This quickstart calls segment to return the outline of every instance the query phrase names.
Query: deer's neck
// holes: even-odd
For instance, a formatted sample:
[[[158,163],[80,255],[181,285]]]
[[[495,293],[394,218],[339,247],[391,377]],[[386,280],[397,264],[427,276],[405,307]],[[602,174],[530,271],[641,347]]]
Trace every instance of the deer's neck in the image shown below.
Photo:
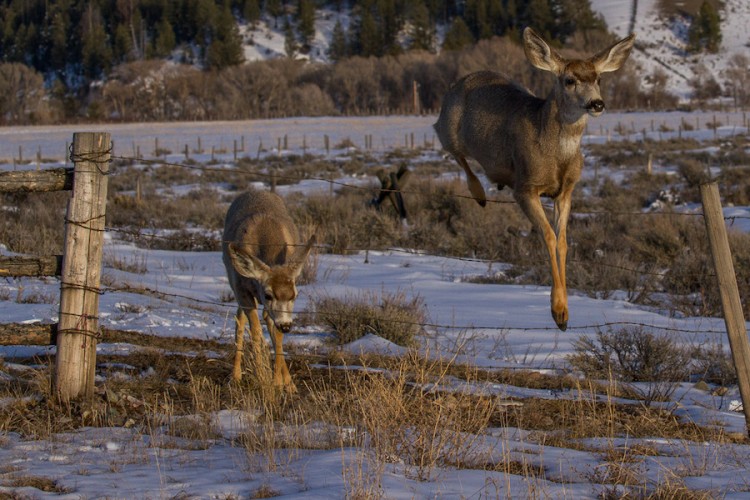
[[[555,145],[562,157],[571,157],[579,151],[581,139],[587,123],[588,113],[581,109],[565,109],[561,107],[554,91],[547,99],[542,109],[542,135],[546,141]]]

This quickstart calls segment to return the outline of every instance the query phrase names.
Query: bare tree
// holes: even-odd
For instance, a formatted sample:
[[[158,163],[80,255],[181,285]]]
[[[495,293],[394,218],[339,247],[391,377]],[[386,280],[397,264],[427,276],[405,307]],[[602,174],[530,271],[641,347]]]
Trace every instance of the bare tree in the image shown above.
[[[0,67],[0,123],[19,124],[31,124],[42,123],[50,119],[43,79],[42,75],[32,69],[20,63],[2,63]]]
[[[725,74],[726,78],[726,82],[725,86],[732,96],[736,107],[746,107],[750,105],[750,57],[743,53],[735,53],[730,59]]]

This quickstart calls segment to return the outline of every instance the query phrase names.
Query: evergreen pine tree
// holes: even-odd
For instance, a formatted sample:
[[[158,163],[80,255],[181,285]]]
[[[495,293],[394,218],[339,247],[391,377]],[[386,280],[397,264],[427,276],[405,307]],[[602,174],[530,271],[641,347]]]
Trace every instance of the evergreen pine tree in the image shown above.
[[[505,13],[507,20],[507,30],[515,31],[518,27],[518,8],[516,0],[507,0],[504,7]]]
[[[333,62],[338,62],[346,58],[349,54],[347,38],[340,20],[337,20],[332,32],[330,45],[328,49],[328,56]]]
[[[125,23],[118,23],[115,29],[113,41],[113,56],[116,61],[123,62],[133,59],[134,51],[131,34],[129,28]]]
[[[509,27],[509,21],[507,18],[505,9],[502,0],[488,0],[487,13],[488,20],[494,35],[503,35]]]
[[[206,64],[209,68],[216,69],[221,69],[230,66],[240,64],[244,59],[242,45],[242,41],[236,21],[231,11],[228,0],[217,14],[212,29],[212,33],[206,55]]]
[[[461,16],[456,16],[453,20],[450,28],[446,34],[445,37],[442,48],[445,50],[459,50],[464,47],[472,45],[475,41],[470,29]]]
[[[373,16],[370,12],[365,11],[361,17],[358,40],[359,38],[360,55],[365,57],[374,56],[382,55],[382,45],[378,30],[378,27]]]
[[[53,13],[49,42],[50,46],[48,63],[52,69],[59,72],[64,71],[68,62],[68,55],[67,32],[69,29],[69,19],[66,12],[58,11]]]
[[[525,7],[522,17],[528,26],[532,27],[540,36],[551,42],[555,39],[555,17],[547,0],[529,0]]]
[[[411,38],[410,49],[433,51],[434,33],[428,10],[423,2],[419,2],[414,5],[411,14]]]
[[[298,29],[300,35],[303,51],[307,52],[315,35],[315,7],[312,0],[299,0],[297,15]]]
[[[261,13],[258,0],[246,0],[244,5],[243,14],[245,19],[248,23],[253,24],[259,21]]]
[[[722,37],[720,27],[720,19],[714,7],[706,0],[704,0],[697,15],[693,19],[688,31],[688,50],[692,52],[699,52],[705,49],[711,52],[716,52],[720,48]]]
[[[488,0],[467,0],[465,6],[466,25],[469,27],[475,38],[480,39],[488,38],[492,36],[493,32],[492,26],[488,14]]]
[[[82,21],[82,51],[81,53],[84,76],[94,79],[101,78],[107,70],[111,67],[112,61],[112,52],[108,42],[106,33],[104,29],[104,23],[99,10],[93,4],[89,4],[84,14]]]
[[[174,31],[171,24],[165,15],[159,24],[157,35],[154,44],[154,56],[159,57],[165,57],[169,55],[176,46],[176,40]]]
[[[265,5],[266,12],[274,18],[274,27],[278,29],[278,18],[282,15],[284,11],[284,7],[281,0],[266,0]]]
[[[716,10],[708,1],[704,0],[700,9],[700,14],[703,34],[704,36],[706,49],[710,52],[715,53],[719,50],[722,39],[720,24],[720,18]]]
[[[294,59],[298,53],[299,47],[294,29],[291,23],[288,18],[285,20],[284,31],[284,46],[286,55],[291,59]]]
[[[401,52],[401,46],[397,39],[403,25],[403,10],[407,7],[401,4],[400,9],[396,4],[396,0],[377,0],[373,17],[376,25],[379,36],[379,42],[380,46],[377,52],[378,55],[389,54],[395,55]],[[414,6],[421,2],[421,0],[413,0],[405,4]]]

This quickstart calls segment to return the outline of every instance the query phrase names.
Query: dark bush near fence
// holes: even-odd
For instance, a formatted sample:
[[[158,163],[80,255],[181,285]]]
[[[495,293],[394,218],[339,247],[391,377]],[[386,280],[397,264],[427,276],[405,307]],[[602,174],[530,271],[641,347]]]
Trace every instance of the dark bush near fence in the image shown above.
[[[63,251],[64,218],[70,193],[61,192],[36,192],[34,193],[0,194],[0,204],[3,208],[0,218],[0,243],[6,246],[9,251],[22,254],[43,255],[60,255]]]
[[[678,345],[666,335],[657,335],[645,331],[641,326],[616,330],[598,331],[595,337],[583,336],[573,342],[574,352],[568,359],[573,366],[590,378],[605,380],[626,384],[632,391],[640,395],[647,404],[656,401],[667,401],[675,391],[679,382],[686,381],[690,373],[690,354],[687,349]]]
[[[426,310],[421,297],[408,297],[404,291],[389,292],[383,291],[379,293],[365,293],[344,298],[324,297],[314,298],[307,314],[313,323],[329,325],[337,336],[337,343],[342,345],[350,343],[369,334],[374,334],[400,346],[409,347],[413,345],[416,335],[420,333],[423,324],[427,321]]]

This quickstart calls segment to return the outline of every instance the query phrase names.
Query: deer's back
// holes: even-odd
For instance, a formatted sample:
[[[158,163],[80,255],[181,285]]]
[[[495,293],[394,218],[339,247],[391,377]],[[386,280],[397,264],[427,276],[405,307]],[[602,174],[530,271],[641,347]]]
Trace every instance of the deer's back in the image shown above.
[[[470,74],[457,82],[445,96],[440,116],[434,127],[443,147],[452,154],[474,158],[486,168],[494,164],[500,151],[508,151],[508,148],[519,141],[519,136],[534,128],[534,123],[545,101],[536,97],[526,89],[511,81],[501,74],[489,71],[482,71]]]
[[[234,242],[247,252],[255,255],[270,266],[285,264],[288,256],[292,254],[297,241],[297,229],[289,215],[282,199],[276,194],[252,189],[244,193],[234,200],[227,213],[223,237],[223,243],[224,255],[226,264],[226,249],[229,242]]]

